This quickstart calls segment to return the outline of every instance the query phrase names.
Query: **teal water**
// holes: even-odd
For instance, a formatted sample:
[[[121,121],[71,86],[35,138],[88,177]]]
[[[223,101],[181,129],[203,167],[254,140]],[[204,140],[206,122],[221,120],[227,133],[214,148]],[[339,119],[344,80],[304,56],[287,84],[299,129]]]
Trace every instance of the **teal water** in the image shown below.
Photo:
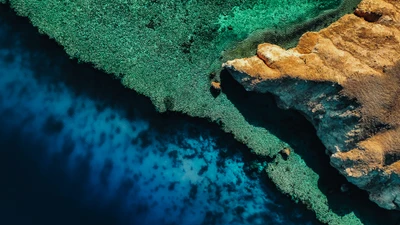
[[[39,35],[26,19],[17,18],[8,8],[0,6],[0,147],[0,172],[2,179],[0,190],[0,217],[4,224],[44,225],[49,224],[261,224],[318,224],[313,214],[281,194],[253,165],[257,160],[244,146],[234,141],[233,137],[222,132],[218,126],[177,114],[158,114],[148,99],[125,88],[116,80],[105,74],[95,70],[89,65],[81,65],[69,58],[60,47],[46,37]]]

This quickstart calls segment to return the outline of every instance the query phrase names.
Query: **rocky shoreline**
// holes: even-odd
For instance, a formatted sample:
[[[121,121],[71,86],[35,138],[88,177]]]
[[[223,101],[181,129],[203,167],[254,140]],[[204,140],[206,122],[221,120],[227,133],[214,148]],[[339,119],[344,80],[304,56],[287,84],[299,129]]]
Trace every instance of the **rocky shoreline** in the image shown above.
[[[238,96],[240,101],[235,101],[224,90],[224,83],[218,84],[218,74],[214,73],[221,63],[229,59],[243,57],[253,49],[255,39],[267,42],[271,39],[248,38],[239,44],[231,32],[238,27],[232,26],[222,33],[218,33],[216,22],[221,14],[227,13],[241,4],[240,0],[225,1],[223,5],[206,4],[196,1],[188,5],[181,1],[154,1],[149,5],[146,1],[132,3],[108,0],[111,4],[99,1],[74,2],[69,0],[63,4],[55,0],[38,1],[26,0],[16,0],[8,1],[0,0],[0,3],[7,3],[18,15],[28,17],[32,25],[62,46],[69,56],[92,65],[119,79],[124,86],[148,97],[159,112],[173,111],[215,122],[226,132],[232,134],[235,139],[245,144],[251,154],[255,153],[260,160],[264,160],[260,171],[264,170],[280,191],[288,195],[296,202],[304,203],[307,208],[315,212],[317,219],[326,224],[380,224],[380,218],[384,217],[388,224],[396,224],[399,217],[398,212],[385,210],[368,201],[364,191],[354,190],[351,184],[349,192],[341,192],[340,185],[347,183],[334,168],[329,166],[328,156],[324,155],[324,148],[314,134],[313,128],[302,116],[290,118],[293,123],[283,118],[274,101],[270,101],[265,108],[267,116],[256,110],[246,112],[242,110],[250,105],[246,95]],[[288,26],[277,27],[278,35],[274,43],[286,47],[297,42],[301,30],[318,30],[336,20],[349,11],[337,8],[330,11],[321,10],[318,16],[303,22],[297,20],[295,33],[280,35],[286,33]],[[225,57],[228,46],[240,46],[233,57]],[[297,136],[289,126],[298,123],[302,133]],[[349,10],[355,6],[360,0],[345,0]],[[333,92],[344,89],[339,83],[328,89]],[[265,32],[257,33],[257,38],[275,31],[267,27]],[[260,115],[267,118],[255,121],[251,119]],[[233,81],[243,92],[253,94],[256,92],[246,92],[237,82]],[[242,94],[234,88],[229,91],[235,94]],[[278,132],[290,133],[286,138]],[[302,13],[302,10],[294,10],[293,14]],[[329,86],[335,82],[321,82]],[[274,121],[266,126],[259,126],[268,122]],[[352,101],[359,110],[359,103]],[[325,4],[331,0],[318,1]],[[209,86],[215,80],[214,87]],[[284,6],[280,5],[273,5],[278,8]]]
[[[275,45],[267,43],[259,45],[256,56],[229,61],[223,65],[232,75],[239,82],[249,91],[268,92],[276,95],[280,107],[287,109],[291,108],[300,111],[316,128],[318,136],[326,147],[332,165],[352,183],[360,188],[369,192],[370,199],[385,209],[400,209],[400,170],[399,127],[400,111],[398,94],[400,55],[400,3],[396,1],[382,1],[363,0],[353,14],[346,15],[328,27],[318,32],[308,32],[302,36],[297,47],[287,50]]]

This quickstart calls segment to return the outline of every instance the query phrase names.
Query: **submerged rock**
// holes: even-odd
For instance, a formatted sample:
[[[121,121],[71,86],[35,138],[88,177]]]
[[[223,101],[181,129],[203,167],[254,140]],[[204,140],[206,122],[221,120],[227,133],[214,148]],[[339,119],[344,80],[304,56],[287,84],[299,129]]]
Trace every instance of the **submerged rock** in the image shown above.
[[[370,199],[383,208],[400,210],[400,127],[400,106],[399,102],[400,68],[400,2],[392,0],[363,0],[353,14],[346,15],[322,31],[305,33],[301,38],[297,47],[287,50],[275,45],[267,43],[259,45],[256,56],[228,61],[224,65],[236,80],[242,84],[248,91],[269,92],[277,96],[279,107],[295,109],[303,113],[316,129],[319,137],[327,149],[332,165],[342,173],[352,183],[369,192]]]

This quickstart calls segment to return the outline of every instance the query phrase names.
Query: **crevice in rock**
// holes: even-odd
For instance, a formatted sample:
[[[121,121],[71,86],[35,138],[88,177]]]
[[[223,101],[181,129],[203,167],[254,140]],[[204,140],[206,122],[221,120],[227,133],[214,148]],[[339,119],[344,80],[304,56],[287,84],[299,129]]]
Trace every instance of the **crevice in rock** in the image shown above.
[[[395,197],[393,201],[392,201],[394,205],[396,205],[397,208],[400,208],[400,205],[396,203],[397,197]]]
[[[366,12],[359,10],[357,10],[353,13],[357,16],[360,17],[369,22],[377,22],[382,16],[382,14],[374,12]]]
[[[387,166],[392,164],[400,160],[400,152],[389,152],[384,155],[384,166]]]

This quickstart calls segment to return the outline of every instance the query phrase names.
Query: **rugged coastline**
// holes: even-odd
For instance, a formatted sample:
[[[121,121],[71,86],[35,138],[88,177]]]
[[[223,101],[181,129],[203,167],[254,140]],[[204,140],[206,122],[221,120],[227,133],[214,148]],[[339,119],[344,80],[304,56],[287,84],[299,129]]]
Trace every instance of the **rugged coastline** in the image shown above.
[[[117,76],[125,86],[149,97],[160,112],[171,111],[181,112],[196,117],[206,118],[221,125],[223,130],[233,134],[236,139],[246,144],[252,151],[268,161],[267,173],[282,192],[291,195],[294,200],[305,204],[316,213],[318,219],[324,223],[333,224],[366,224],[368,213],[362,213],[352,208],[345,212],[334,211],[335,203],[330,202],[328,194],[320,190],[319,183],[321,179],[318,173],[309,167],[298,153],[300,149],[293,148],[287,143],[281,140],[271,131],[262,127],[249,123],[247,118],[236,107],[223,92],[216,96],[209,93],[210,83],[207,67],[220,55],[202,50],[205,39],[212,37],[209,33],[203,36],[199,35],[187,40],[179,36],[179,43],[164,42],[163,44],[155,45],[156,49],[145,49],[141,51],[132,51],[132,44],[137,33],[129,31],[137,24],[145,24],[150,27],[140,29],[145,33],[142,38],[143,43],[150,43],[153,48],[152,39],[145,39],[157,32],[164,34],[175,24],[166,22],[161,25],[157,19],[151,18],[141,18],[140,23],[130,23],[125,14],[117,11],[127,6],[112,1],[117,9],[111,17],[107,13],[110,8],[105,8],[100,4],[93,4],[86,8],[77,11],[75,4],[70,2],[63,6],[54,1],[33,1],[13,0],[8,2],[21,16],[27,16],[40,31],[48,35],[62,45],[70,56],[84,62],[93,63],[95,67]],[[193,15],[193,20],[183,23],[179,21],[179,27],[187,24],[194,28],[194,21],[199,20]],[[290,148],[290,157],[285,161],[280,153]],[[119,15],[117,24],[115,24],[115,15]],[[208,31],[202,28],[194,32]],[[173,34],[175,39],[177,35],[174,29]],[[338,12],[337,17],[344,12]],[[179,57],[175,58],[175,51]]]
[[[314,126],[331,159],[331,165],[337,169],[352,183],[369,192],[371,200],[386,209],[400,209],[400,193],[398,137],[398,83],[400,55],[399,6],[398,1],[377,1],[363,0],[353,14],[347,15],[321,31],[307,33],[302,36],[297,47],[287,50],[275,45],[266,43],[258,46],[257,56],[229,61],[224,65],[231,73],[233,77],[249,91],[269,92],[278,97],[280,108],[295,109],[303,113]]]

